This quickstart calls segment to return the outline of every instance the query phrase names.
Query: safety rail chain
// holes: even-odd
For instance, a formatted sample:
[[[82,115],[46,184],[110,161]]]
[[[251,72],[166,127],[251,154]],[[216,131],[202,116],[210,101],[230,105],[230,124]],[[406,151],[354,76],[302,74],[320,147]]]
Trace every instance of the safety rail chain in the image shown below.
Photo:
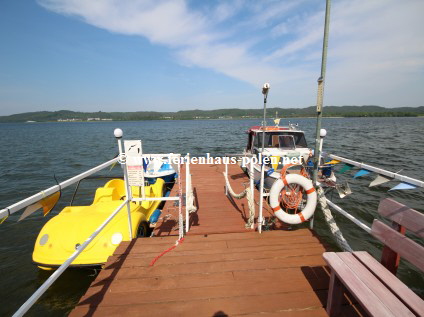
[[[72,263],[82,252],[98,235],[107,225],[126,205],[129,208],[130,201],[162,201],[179,200],[179,240],[183,237],[184,233],[182,208],[183,204],[183,195],[181,179],[181,166],[182,162],[180,154],[155,154],[141,155],[142,158],[163,157],[178,157],[177,169],[178,177],[178,195],[174,197],[145,197],[143,180],[143,194],[141,198],[133,198],[131,188],[128,181],[128,174],[126,166],[125,153],[122,149],[121,139],[122,135],[121,130],[121,137],[117,136],[120,156],[101,164],[95,167],[47,189],[0,210],[0,219],[8,216],[19,211],[24,208],[29,206],[48,196],[53,194],[113,164],[119,162],[123,169],[124,179],[126,186],[126,199],[76,250],[63,264],[58,267],[55,271],[32,295],[14,314],[13,317],[19,317],[24,315],[46,291]],[[188,192],[192,193],[189,157],[188,154],[184,160],[186,167],[186,211],[185,215],[186,227],[186,233],[189,229],[189,205],[187,201],[189,195]],[[130,236],[132,240],[132,232],[130,211],[128,208],[128,217]],[[144,181],[144,170],[142,169],[142,176]]]

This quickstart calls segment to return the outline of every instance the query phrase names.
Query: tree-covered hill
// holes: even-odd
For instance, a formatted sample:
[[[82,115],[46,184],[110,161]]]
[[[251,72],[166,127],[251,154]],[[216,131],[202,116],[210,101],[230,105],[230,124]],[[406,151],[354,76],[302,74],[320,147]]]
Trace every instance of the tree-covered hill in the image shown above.
[[[153,120],[180,120],[199,119],[260,118],[263,114],[263,109],[233,109],[201,110],[189,110],[174,112],[157,112],[149,111],[127,112],[76,112],[67,110],[30,112],[17,114],[6,116],[0,116],[0,122],[24,122],[31,121],[42,122],[65,121],[103,121],[107,120],[122,121]],[[329,117],[384,117],[417,116],[424,116],[424,106],[418,107],[408,107],[388,108],[371,105],[365,105],[363,106],[326,106],[324,109],[324,116]],[[305,108],[268,108],[269,117],[274,117],[275,113],[278,112],[278,116],[283,118],[298,117],[311,117],[316,115],[316,108],[312,106]]]

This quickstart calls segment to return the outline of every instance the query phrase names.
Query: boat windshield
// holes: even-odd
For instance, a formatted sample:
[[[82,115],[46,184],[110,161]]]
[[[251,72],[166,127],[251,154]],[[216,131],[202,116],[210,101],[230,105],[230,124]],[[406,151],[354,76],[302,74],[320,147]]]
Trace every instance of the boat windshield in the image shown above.
[[[304,134],[301,132],[290,132],[288,131],[282,132],[265,132],[265,147],[268,148],[274,147],[275,148],[291,149],[298,148],[306,148],[307,146],[306,140]],[[258,148],[262,148],[262,132],[256,133],[255,139],[254,146]]]

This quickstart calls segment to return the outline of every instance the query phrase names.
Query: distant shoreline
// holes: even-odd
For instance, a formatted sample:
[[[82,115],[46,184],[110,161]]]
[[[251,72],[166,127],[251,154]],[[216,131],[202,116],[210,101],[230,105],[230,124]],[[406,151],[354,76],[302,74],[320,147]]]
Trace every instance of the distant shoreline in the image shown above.
[[[172,112],[159,112],[149,111],[127,112],[78,112],[66,110],[54,111],[43,111],[23,113],[4,116],[0,116],[0,122],[30,123],[45,122],[101,122],[124,121],[144,121],[159,120],[163,121],[182,120],[232,120],[253,119],[260,120],[263,116],[263,109],[245,109],[233,108],[231,109],[201,110],[188,110]],[[424,106],[418,107],[408,107],[388,108],[377,106],[325,106],[323,114],[325,118],[376,117],[417,117],[424,116]],[[276,117],[280,118],[289,119],[316,118],[316,107],[298,108],[279,108],[275,107],[267,109],[267,117],[271,119]]]
[[[89,124],[96,123],[101,123],[124,122],[134,122],[157,121],[221,121],[244,120],[256,120],[260,123],[264,118],[240,118],[222,119],[210,118],[208,119],[151,119],[129,120],[120,120],[98,121],[86,121],[82,120],[78,121],[67,121],[63,122],[53,121],[48,121],[16,122],[8,122],[0,121],[0,124],[4,123],[9,124],[17,123],[24,124],[31,124],[54,123],[58,124],[69,123],[85,123]],[[329,116],[330,117],[323,116],[322,119],[356,119],[379,118],[394,118],[393,116],[389,116],[385,117],[383,116],[361,117],[362,116],[355,117],[351,116],[347,117],[343,117]],[[285,118],[280,118],[281,120],[302,119],[316,119],[316,117],[289,117]],[[396,116],[395,118],[424,118],[424,116]],[[266,118],[271,122],[274,118]]]

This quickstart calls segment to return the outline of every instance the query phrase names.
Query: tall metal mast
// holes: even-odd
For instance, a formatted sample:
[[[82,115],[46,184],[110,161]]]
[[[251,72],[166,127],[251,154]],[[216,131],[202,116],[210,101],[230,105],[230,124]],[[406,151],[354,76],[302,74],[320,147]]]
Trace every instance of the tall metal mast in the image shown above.
[[[324,88],[326,69],[327,58],[328,38],[329,29],[330,15],[331,0],[326,0],[325,25],[324,29],[324,33],[322,53],[321,74],[318,80],[317,106],[317,114],[316,135],[314,157],[314,161],[313,182],[316,187],[317,184],[318,172],[320,152],[320,135],[322,115],[323,105],[324,92]]]

